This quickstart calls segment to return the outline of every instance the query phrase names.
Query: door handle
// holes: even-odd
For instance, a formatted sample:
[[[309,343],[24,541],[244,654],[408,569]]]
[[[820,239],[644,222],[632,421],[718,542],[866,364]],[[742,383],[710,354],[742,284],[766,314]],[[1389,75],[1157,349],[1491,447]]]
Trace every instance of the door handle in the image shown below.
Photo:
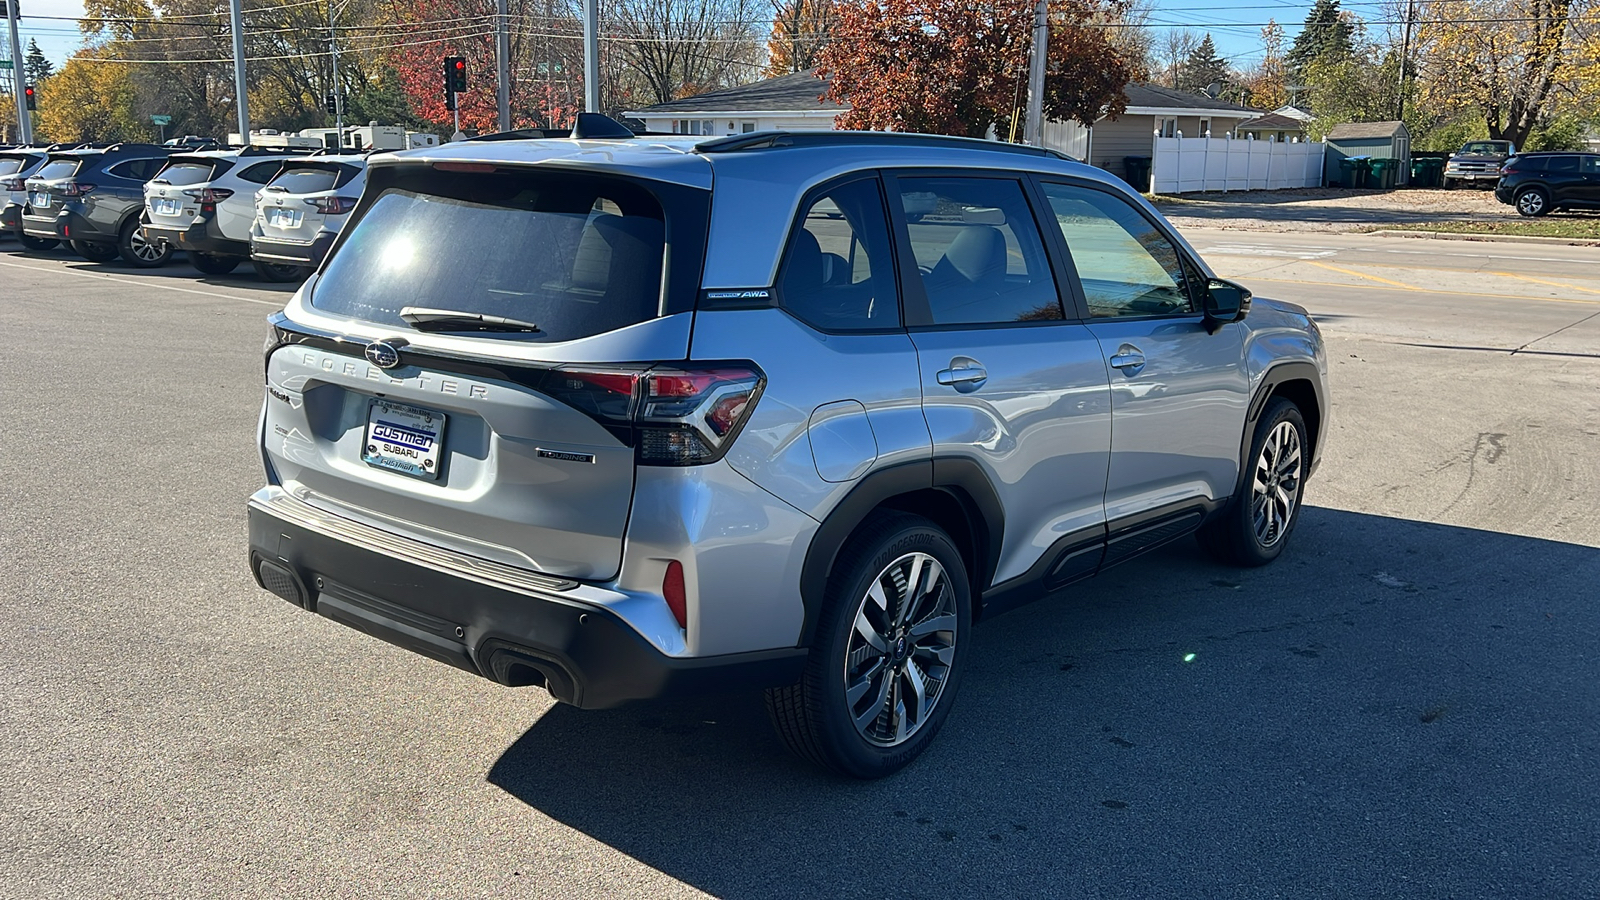
[[[974,360],[963,358],[952,360],[951,367],[937,372],[936,381],[942,385],[953,386],[959,391],[965,392],[977,389],[987,380],[987,371]]]
[[[1115,368],[1122,369],[1135,369],[1143,367],[1146,361],[1145,357],[1139,349],[1130,344],[1124,344],[1119,348],[1117,353],[1110,358],[1110,365]]]

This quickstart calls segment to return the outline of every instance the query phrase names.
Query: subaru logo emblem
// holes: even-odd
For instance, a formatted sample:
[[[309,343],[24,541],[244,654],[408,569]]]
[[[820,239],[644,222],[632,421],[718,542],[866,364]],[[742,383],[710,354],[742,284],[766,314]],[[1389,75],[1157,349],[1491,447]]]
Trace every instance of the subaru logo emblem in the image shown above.
[[[400,363],[399,349],[391,343],[379,341],[367,345],[364,356],[373,364],[383,369],[390,369],[395,367]]]

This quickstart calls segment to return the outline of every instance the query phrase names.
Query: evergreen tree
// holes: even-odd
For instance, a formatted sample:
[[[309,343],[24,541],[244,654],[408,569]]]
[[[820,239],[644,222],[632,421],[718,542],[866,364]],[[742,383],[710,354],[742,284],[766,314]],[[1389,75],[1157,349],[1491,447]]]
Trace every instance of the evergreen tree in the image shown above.
[[[1208,32],[1199,45],[1190,51],[1181,68],[1178,89],[1204,94],[1213,83],[1225,86],[1229,80],[1229,70],[1227,62],[1218,56],[1212,38]]]
[[[30,38],[24,61],[24,68],[26,83],[40,84],[54,74],[54,67],[44,55],[34,39]]]
[[[1344,20],[1339,0],[1316,0],[1292,46],[1286,55],[1285,62],[1293,80],[1297,83],[1303,83],[1303,76],[1307,67],[1319,62],[1325,65],[1336,65],[1347,61],[1354,53],[1354,27]]]

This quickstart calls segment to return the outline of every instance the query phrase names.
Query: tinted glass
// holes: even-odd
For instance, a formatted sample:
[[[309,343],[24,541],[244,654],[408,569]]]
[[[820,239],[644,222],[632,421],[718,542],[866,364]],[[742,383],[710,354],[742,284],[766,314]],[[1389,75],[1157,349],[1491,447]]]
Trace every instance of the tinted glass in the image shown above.
[[[1600,156],[1586,156],[1582,158],[1582,171],[1586,174],[1600,174]]]
[[[306,194],[323,192],[333,189],[338,174],[335,170],[325,167],[288,167],[269,182],[271,188],[282,188],[284,192],[291,194]]]
[[[966,178],[901,178],[899,202],[907,220],[910,242],[935,324],[984,324],[1064,319],[1038,229],[1020,182],[1004,179]]]
[[[1547,171],[1554,173],[1574,173],[1578,171],[1579,165],[1579,158],[1575,156],[1564,156],[1553,156],[1547,158]]]
[[[1460,153],[1467,155],[1501,155],[1509,153],[1511,146],[1510,142],[1488,141],[1479,141],[1466,143]]]
[[[0,177],[11,176],[21,171],[28,161],[28,158],[10,157],[0,157]]]
[[[408,328],[399,312],[409,305],[530,320],[541,329],[533,334],[493,334],[511,340],[565,341],[628,326],[657,316],[665,232],[662,206],[644,188],[621,179],[519,173],[515,175],[439,176],[426,193],[389,188],[356,224],[316,285],[313,305],[325,311]]]
[[[1541,171],[1545,170],[1547,166],[1548,158],[1544,157],[1518,157],[1508,161],[1507,166],[1526,171]]]
[[[118,177],[141,182],[147,181],[160,171],[166,161],[162,159],[137,159],[115,164],[108,169],[108,174]]]
[[[259,163],[243,170],[237,176],[244,181],[256,184],[267,184],[282,167],[281,161],[272,161],[274,162]]]
[[[78,158],[63,158],[61,159],[52,159],[30,177],[43,180],[51,180],[64,178],[74,175],[82,161]]]
[[[1046,184],[1043,188],[1077,269],[1091,316],[1102,317],[1187,314],[1193,311],[1184,268],[1174,244],[1158,231],[1153,222],[1127,202],[1105,192],[1059,184]]]
[[[810,205],[790,243],[780,286],[782,306],[799,318],[823,330],[867,330],[899,327],[899,314],[888,231],[880,189],[876,180],[863,180],[836,187]]]
[[[167,165],[157,174],[157,178],[175,186],[181,186],[204,183],[212,180],[215,165],[211,163],[189,162],[176,162]]]

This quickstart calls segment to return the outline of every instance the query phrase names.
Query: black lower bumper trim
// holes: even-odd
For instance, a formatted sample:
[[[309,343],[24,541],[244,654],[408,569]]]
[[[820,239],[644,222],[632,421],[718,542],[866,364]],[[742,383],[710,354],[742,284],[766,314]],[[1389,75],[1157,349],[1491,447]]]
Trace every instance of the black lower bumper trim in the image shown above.
[[[305,598],[300,603],[320,614],[394,644],[510,686],[544,684],[557,699],[584,708],[605,708],[629,701],[677,694],[775,686],[798,681],[807,651],[795,648],[698,658],[666,656],[612,612],[599,605],[527,594],[444,573],[313,531],[252,507],[249,512],[251,569],[259,584],[280,596]],[[305,587],[292,591],[289,580]]]
[[[333,242],[335,236],[331,234],[320,234],[312,242],[305,243],[277,241],[268,238],[252,237],[250,246],[252,258],[271,263],[300,265],[314,267],[319,265]]]
[[[141,226],[146,240],[152,242],[164,242],[182,250],[220,256],[247,258],[251,255],[248,243],[225,238],[213,233],[210,226],[213,221],[209,216],[203,215],[184,228],[147,224]]]

